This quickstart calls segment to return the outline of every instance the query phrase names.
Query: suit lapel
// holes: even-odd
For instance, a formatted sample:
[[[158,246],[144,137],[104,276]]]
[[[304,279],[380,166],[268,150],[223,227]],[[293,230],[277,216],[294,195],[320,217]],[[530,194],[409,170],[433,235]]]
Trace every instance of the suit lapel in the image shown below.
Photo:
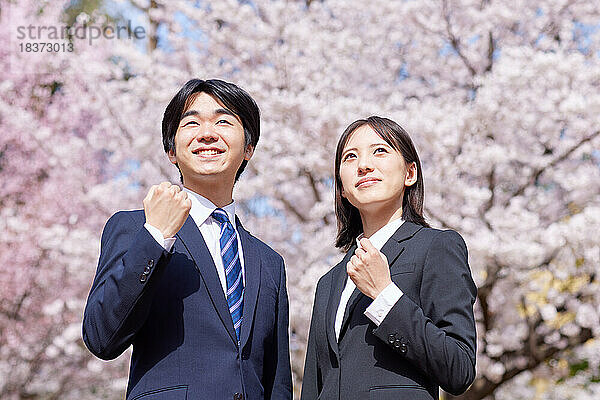
[[[348,262],[356,249],[356,245],[353,245],[347,253],[344,258],[335,268],[333,272],[331,288],[326,313],[326,331],[328,340],[331,348],[332,348],[336,355],[338,355],[338,343],[335,331],[335,321],[337,310],[339,306],[342,292],[345,286],[347,278],[346,267],[347,262]]]
[[[245,282],[243,304],[243,312],[240,339],[242,349],[248,340],[254,318],[255,309],[257,302],[259,289],[261,278],[261,258],[257,248],[251,236],[243,227],[237,218],[237,228],[243,248],[244,260]]]
[[[381,251],[387,258],[390,269],[394,263],[405,249],[403,242],[411,237],[422,228],[420,225],[405,221],[382,247]],[[353,292],[348,302],[345,312],[340,332],[340,337],[341,337],[352,314],[358,303],[367,297],[356,288]],[[353,246],[352,253],[353,254],[357,246]],[[337,304],[339,305],[339,295]]]
[[[202,279],[203,279],[212,303],[232,340],[237,344],[237,339],[221,283],[218,276],[214,262],[202,235],[192,217],[188,216],[183,226],[177,234],[183,244],[193,259]]]
[[[389,266],[391,267],[399,256],[404,250],[404,241],[410,238],[423,227],[419,225],[411,222],[405,221],[394,233],[381,249],[381,251],[387,258]]]
[[[340,330],[340,339],[343,335],[351,315],[354,309],[360,300],[366,298],[359,289],[355,288],[349,299],[345,309]]]

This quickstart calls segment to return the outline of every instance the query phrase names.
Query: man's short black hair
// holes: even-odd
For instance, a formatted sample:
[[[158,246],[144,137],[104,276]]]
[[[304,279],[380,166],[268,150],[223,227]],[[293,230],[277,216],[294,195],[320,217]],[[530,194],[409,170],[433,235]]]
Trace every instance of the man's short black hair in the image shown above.
[[[255,148],[258,142],[260,134],[260,112],[258,106],[248,93],[234,84],[216,79],[205,80],[193,79],[185,83],[168,105],[164,113],[162,124],[162,139],[165,152],[172,150],[175,154],[175,136],[182,116],[191,103],[190,99],[194,94],[203,92],[215,97],[228,109],[236,114],[242,122],[245,140],[245,147],[249,145]],[[243,161],[236,174],[236,182],[247,165],[247,159]]]

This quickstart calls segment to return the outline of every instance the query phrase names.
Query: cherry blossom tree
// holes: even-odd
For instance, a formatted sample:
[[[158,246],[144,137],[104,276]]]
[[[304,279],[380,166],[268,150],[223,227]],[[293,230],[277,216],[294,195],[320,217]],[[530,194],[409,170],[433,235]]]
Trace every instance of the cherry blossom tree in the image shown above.
[[[134,0],[127,3],[127,13],[146,30],[145,41],[99,39],[90,44],[74,38],[74,52],[53,58],[15,52],[13,31],[3,32],[0,110],[0,197],[2,260],[0,271],[0,397],[71,398],[123,397],[127,356],[105,364],[86,353],[79,336],[81,315],[95,267],[102,224],[116,209],[139,208],[148,187],[163,180],[177,181],[178,173],[165,158],[160,141],[160,122],[164,108],[179,86],[192,77],[218,77],[241,84],[257,101],[262,111],[262,133],[258,148],[234,192],[244,225],[284,255],[288,270],[295,391],[299,393],[308,325],[316,280],[342,257],[333,246],[335,232],[332,185],[334,147],[343,129],[355,119],[374,114],[392,117],[410,132],[422,157],[426,189],[426,215],[434,227],[456,229],[464,236],[470,251],[470,264],[479,289],[476,311],[479,347],[476,381],[462,399],[509,399],[517,397],[548,399],[592,399],[600,395],[600,288],[598,282],[600,214],[600,67],[599,58],[600,6],[584,0],[494,1],[490,0],[402,1],[317,1],[231,0],[198,2]],[[1,2],[3,19],[8,7],[13,22],[42,26],[63,22],[64,4],[49,2]],[[103,24],[102,14],[79,15],[77,24]]]
[[[62,5],[34,1],[15,3],[1,2],[2,29],[0,103],[0,171],[3,183],[0,189],[0,264],[0,399],[38,398],[51,399],[91,398],[122,391],[125,363],[107,364],[90,357],[81,340],[81,316],[99,248],[98,233],[111,209],[106,208],[106,200],[97,200],[94,194],[96,185],[115,180],[115,172],[110,170],[106,162],[109,155],[103,148],[102,141],[106,131],[111,129],[98,92],[92,92],[86,82],[111,80],[111,66],[105,62],[108,55],[100,46],[95,47],[93,56],[69,57],[55,53],[34,54],[19,51],[17,37],[8,28],[27,25],[50,27],[60,23],[63,11]],[[114,376],[122,381],[111,389],[110,380]]]

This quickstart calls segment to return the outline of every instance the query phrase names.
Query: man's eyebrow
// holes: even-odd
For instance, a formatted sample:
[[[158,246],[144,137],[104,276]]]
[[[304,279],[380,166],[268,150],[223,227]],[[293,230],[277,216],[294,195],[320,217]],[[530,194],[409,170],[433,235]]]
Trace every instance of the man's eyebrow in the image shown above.
[[[229,115],[237,119],[238,119],[238,117],[235,113],[230,110],[223,108],[218,108],[220,109],[216,109],[213,113],[213,115],[217,115],[224,114]]]
[[[214,111],[214,114],[215,116],[220,115],[228,115],[233,117],[237,121],[241,124],[243,125],[243,124],[240,117],[232,111],[228,109],[224,108],[219,108]]]
[[[194,110],[190,110],[188,111],[187,111],[182,115],[181,120],[189,116],[196,116],[200,114],[196,111]]]
[[[213,111],[213,116],[223,115],[229,115],[239,120],[239,118],[235,113],[230,110],[223,108],[218,108]],[[194,110],[189,110],[183,114],[181,118],[181,120],[189,116],[199,116],[200,114],[198,111]]]

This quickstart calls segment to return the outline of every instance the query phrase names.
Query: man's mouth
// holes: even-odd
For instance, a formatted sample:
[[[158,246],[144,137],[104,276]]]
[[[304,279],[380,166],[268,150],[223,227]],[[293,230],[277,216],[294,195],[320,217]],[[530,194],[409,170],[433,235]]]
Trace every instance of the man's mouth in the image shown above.
[[[224,150],[213,148],[202,148],[191,151],[193,154],[201,156],[213,156],[218,155],[224,153]]]

